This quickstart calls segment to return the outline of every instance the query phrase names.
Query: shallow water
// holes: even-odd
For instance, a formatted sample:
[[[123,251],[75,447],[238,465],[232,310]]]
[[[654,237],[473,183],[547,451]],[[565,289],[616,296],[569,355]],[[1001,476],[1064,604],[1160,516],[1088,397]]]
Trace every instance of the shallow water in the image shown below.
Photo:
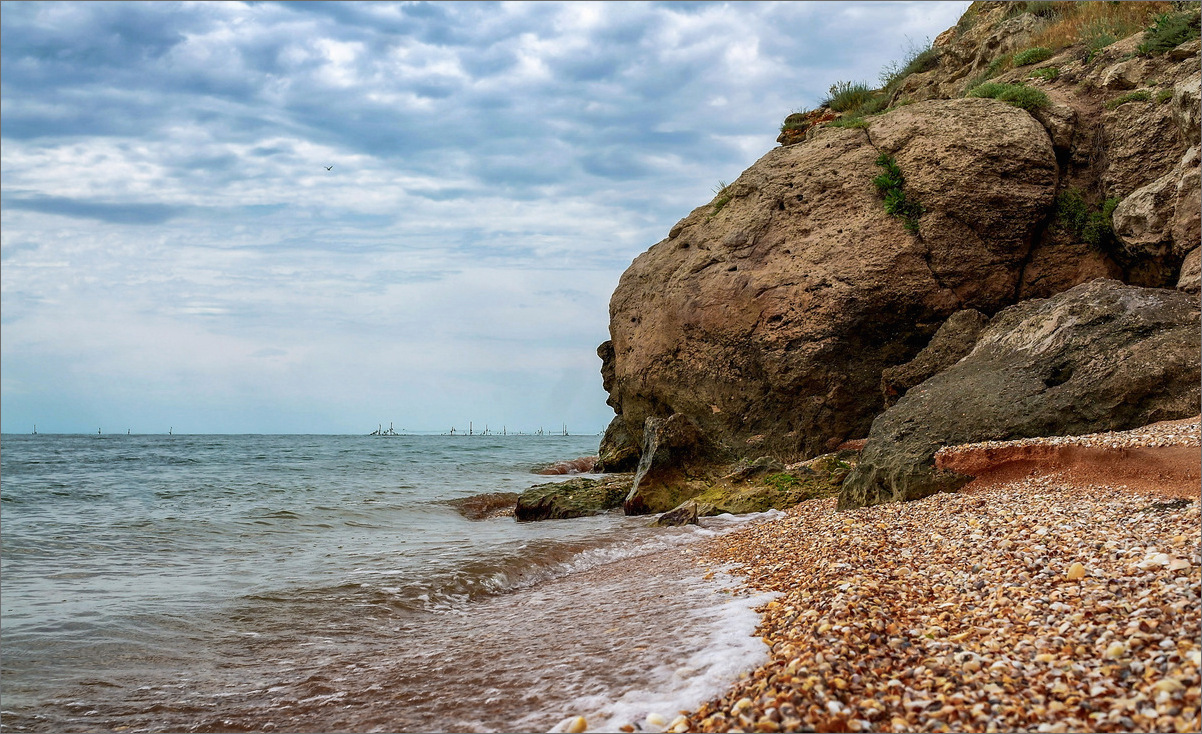
[[[3,730],[327,731],[546,730],[570,714],[585,714],[596,729],[695,704],[763,656],[749,599],[731,595],[688,558],[696,541],[742,522],[718,517],[705,528],[649,529],[646,519],[611,514],[565,521],[517,523],[510,518],[467,521],[444,501],[486,492],[515,491],[545,480],[531,471],[556,460],[595,453],[597,437],[77,436],[4,436],[0,460],[0,531]]]

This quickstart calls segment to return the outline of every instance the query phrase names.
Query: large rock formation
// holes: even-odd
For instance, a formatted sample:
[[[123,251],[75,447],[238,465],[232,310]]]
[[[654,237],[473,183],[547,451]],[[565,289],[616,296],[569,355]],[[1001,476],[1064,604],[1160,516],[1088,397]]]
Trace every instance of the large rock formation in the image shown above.
[[[1047,133],[1028,113],[995,100],[963,99],[914,104],[882,117],[865,130],[823,130],[809,143],[772,150],[728,187],[728,194],[696,210],[626,270],[611,301],[611,329],[614,357],[610,399],[631,434],[641,432],[646,419],[686,414],[709,440],[736,455],[773,453],[784,459],[814,455],[845,439],[863,436],[881,405],[878,388],[883,368],[911,359],[948,315],[965,307],[996,311],[1012,299],[1031,240],[1055,192],[1056,162]],[[926,207],[916,235],[885,211],[873,182],[881,153],[893,155],[907,178],[907,191]]]
[[[950,368],[915,387],[874,422],[858,466],[844,484],[839,504],[841,509],[916,498],[960,486],[967,478],[934,469],[934,455],[940,447],[981,441],[1089,433],[1132,428],[1159,421],[1199,414],[1202,342],[1197,301],[1180,291],[1142,288],[1100,279],[1053,297],[1022,302],[999,313],[983,331],[971,353]]]
[[[787,463],[829,451],[845,440],[864,436],[889,401],[953,363],[973,337],[955,322],[932,344],[932,336],[955,312],[978,312],[982,320],[1027,299],[1051,297],[1102,276],[1141,286],[1199,292],[1199,44],[1195,38],[1161,54],[1139,53],[1142,31],[1099,49],[1083,37],[1035,66],[1018,63],[1013,55],[1047,39],[1044,33],[1069,6],[1041,6],[1044,18],[1015,3],[976,2],[957,26],[935,39],[933,69],[908,75],[881,94],[892,107],[850,122],[826,107],[787,117],[781,147],[770,151],[707,204],[691,212],[626,270],[610,302],[610,340],[600,347],[604,385],[617,416],[606,433],[601,466],[631,467],[639,456],[639,482],[624,504],[628,512],[663,511],[706,490],[722,472],[704,465],[765,456]],[[1028,87],[1031,111],[996,100],[962,96],[984,80]],[[891,190],[891,207],[904,197],[910,219],[888,215],[875,179],[891,161],[905,179]],[[661,439],[667,421],[676,421],[669,451]]]

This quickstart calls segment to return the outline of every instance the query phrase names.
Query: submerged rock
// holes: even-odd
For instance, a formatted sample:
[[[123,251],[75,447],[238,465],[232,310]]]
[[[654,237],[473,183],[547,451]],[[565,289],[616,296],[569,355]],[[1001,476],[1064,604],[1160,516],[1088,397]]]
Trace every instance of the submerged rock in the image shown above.
[[[515,505],[519,497],[519,493],[509,492],[485,493],[446,501],[445,503],[453,507],[463,516],[469,519],[477,520],[514,515]]]
[[[513,514],[518,521],[572,518],[602,513],[620,506],[631,487],[633,476],[629,474],[620,474],[598,479],[581,477],[561,482],[555,482],[533,486],[520,494]]]
[[[697,501],[693,500],[688,500],[672,510],[663,513],[651,524],[655,526],[680,526],[688,524],[698,524],[699,508]]]
[[[1158,421],[1194,416],[1199,411],[1202,342],[1197,301],[1181,291],[1135,287],[1109,280],[1096,280],[1050,298],[1026,301],[999,312],[981,334],[972,352],[952,367],[911,389],[898,403],[875,419],[859,464],[843,486],[838,506],[845,509],[893,501],[917,499],[938,491],[958,489],[968,477],[934,469],[934,454],[941,446],[1042,436],[1071,435],[1132,428]]]

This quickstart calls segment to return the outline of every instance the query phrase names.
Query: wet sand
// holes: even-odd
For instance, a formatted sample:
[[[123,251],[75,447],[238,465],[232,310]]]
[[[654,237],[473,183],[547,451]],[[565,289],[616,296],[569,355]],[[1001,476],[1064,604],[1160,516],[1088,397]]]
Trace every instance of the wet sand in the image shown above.
[[[940,460],[952,462],[971,456],[982,476],[962,492],[836,514],[833,498],[802,503],[780,520],[753,526],[714,540],[705,557],[709,563],[735,565],[749,589],[781,593],[764,607],[759,633],[771,650],[771,660],[738,680],[726,694],[701,706],[673,729],[711,731],[1199,731],[1202,558],[1198,472],[1199,429],[1196,417],[1121,433],[976,445],[945,450]],[[1122,457],[1154,457],[1158,451],[1165,460],[1155,472],[1126,471]]]

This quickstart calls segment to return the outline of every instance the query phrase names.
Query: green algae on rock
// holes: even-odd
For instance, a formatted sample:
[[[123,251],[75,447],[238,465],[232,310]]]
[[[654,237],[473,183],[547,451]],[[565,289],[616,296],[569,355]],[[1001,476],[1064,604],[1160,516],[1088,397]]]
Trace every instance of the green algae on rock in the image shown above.
[[[580,477],[564,481],[535,485],[522,492],[517,501],[513,516],[519,521],[572,518],[602,513],[620,506],[629,491],[634,477],[630,474],[615,474],[599,479]]]

